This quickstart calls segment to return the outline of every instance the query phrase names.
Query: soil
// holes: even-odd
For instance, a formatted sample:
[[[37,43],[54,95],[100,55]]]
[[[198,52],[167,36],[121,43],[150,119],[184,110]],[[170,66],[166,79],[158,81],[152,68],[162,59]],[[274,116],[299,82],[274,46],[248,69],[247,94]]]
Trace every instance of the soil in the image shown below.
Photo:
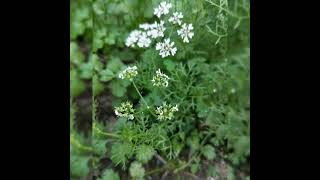
[[[91,132],[92,122],[92,103],[91,92],[91,88],[86,88],[86,91],[76,98],[75,101],[78,110],[76,112],[76,127],[79,131],[80,132],[84,132],[85,136],[89,136]],[[88,84],[90,83],[86,82],[87,87],[90,85]]]

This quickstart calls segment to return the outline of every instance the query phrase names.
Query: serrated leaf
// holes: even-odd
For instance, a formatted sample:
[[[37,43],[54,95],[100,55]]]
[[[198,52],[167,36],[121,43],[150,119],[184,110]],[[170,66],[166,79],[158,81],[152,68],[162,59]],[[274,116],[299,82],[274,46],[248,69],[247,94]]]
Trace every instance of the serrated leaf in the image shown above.
[[[127,90],[123,83],[119,81],[112,81],[110,85],[111,85],[111,91],[113,95],[117,97],[121,97],[125,94]]]
[[[90,79],[92,76],[92,64],[90,60],[88,63],[84,63],[79,66],[80,72],[80,78],[85,79]]]
[[[170,59],[165,59],[167,60],[163,60],[165,61],[163,62],[166,69],[170,72],[174,71],[175,69],[176,63],[175,63]]]
[[[129,158],[131,158],[131,157],[133,153],[133,149],[132,145],[126,142],[122,143],[116,142],[118,143],[113,144],[112,148],[111,149],[111,158],[112,162],[116,165],[121,165],[124,170],[126,168],[126,164]]]
[[[192,174],[196,174],[199,169],[200,166],[199,163],[194,163],[193,165],[192,163],[190,169]]]
[[[145,174],[145,170],[142,165],[141,163],[137,162],[133,162],[133,164],[132,162],[129,170],[131,177],[135,178],[136,179],[143,179],[143,178]]]
[[[221,139],[221,140],[225,138],[228,132],[228,128],[229,129],[227,125],[220,125],[216,133],[217,134],[217,138]]]
[[[93,145],[93,149],[95,153],[101,156],[105,153],[106,149],[105,144],[107,143],[105,142],[107,141],[103,140],[94,139],[92,145]]]
[[[138,147],[136,151],[136,155],[137,159],[138,160],[142,163],[146,163],[150,160],[151,160],[155,152],[153,148],[150,146],[146,145],[142,145]]]
[[[201,153],[209,160],[213,160],[216,156],[214,148],[210,145],[208,145],[204,146],[201,150]]]
[[[107,82],[111,80],[115,77],[115,75],[110,69],[106,69],[101,71],[100,72],[100,80],[104,82]]]
[[[124,65],[121,60],[117,57],[110,57],[112,58],[108,61],[107,68],[116,74],[124,67]]]
[[[223,119],[223,115],[219,112],[215,110],[211,110],[208,115],[206,119],[205,124],[211,127],[216,127],[218,123],[219,125],[220,123]]]
[[[86,176],[89,172],[88,159],[89,161],[88,157],[79,156],[71,155],[70,162],[70,169],[71,175],[75,176],[79,176],[81,177]]]
[[[85,83],[80,79],[78,73],[77,74],[76,70],[71,70],[70,73],[70,93],[71,97],[75,97],[79,96],[83,91],[84,93],[86,86],[85,88]]]
[[[120,180],[120,178],[118,174],[119,173],[117,173],[111,169],[108,169],[104,171],[104,173],[100,176],[102,177],[98,179],[100,180]]]
[[[250,138],[246,136],[241,136],[235,143],[234,145],[235,153],[240,156],[249,154],[250,152]]]
[[[194,151],[198,149],[200,145],[200,139],[198,135],[197,134],[196,132],[195,134],[194,134],[190,137],[187,138],[187,143],[190,147],[192,151]]]
[[[103,65],[101,61],[100,61],[98,56],[96,54],[92,54],[91,59],[93,66],[94,70],[98,71],[98,72],[102,70],[103,69]]]

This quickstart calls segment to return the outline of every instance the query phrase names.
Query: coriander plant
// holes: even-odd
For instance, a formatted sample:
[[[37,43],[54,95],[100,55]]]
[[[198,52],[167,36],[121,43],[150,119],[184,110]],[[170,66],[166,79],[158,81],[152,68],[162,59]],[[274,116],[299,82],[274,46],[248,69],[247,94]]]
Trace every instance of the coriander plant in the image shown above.
[[[90,1],[76,0],[71,3],[70,76],[70,150],[71,156],[70,161],[71,179],[88,179],[92,178],[104,180],[136,179],[250,179],[250,27],[250,5],[248,0],[169,0],[165,1],[153,0],[94,0]]]

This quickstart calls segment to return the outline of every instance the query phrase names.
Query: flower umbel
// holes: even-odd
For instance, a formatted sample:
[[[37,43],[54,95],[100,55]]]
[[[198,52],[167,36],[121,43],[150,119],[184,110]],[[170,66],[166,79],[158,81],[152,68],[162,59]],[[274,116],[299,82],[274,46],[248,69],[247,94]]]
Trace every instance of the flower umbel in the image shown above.
[[[146,32],[142,32],[139,37],[139,39],[137,43],[138,46],[141,47],[149,47],[151,43],[151,39],[147,37],[147,33]]]
[[[181,25],[182,21],[180,20],[184,17],[183,16],[181,12],[175,12],[174,11],[173,16],[170,17],[168,21],[174,24],[176,24]]]
[[[160,69],[159,68],[156,72],[156,74],[151,81],[153,82],[153,86],[160,86],[167,87],[168,85],[168,81],[170,78],[166,75],[162,73]]]
[[[154,15],[156,15],[159,19],[163,14],[165,15],[169,13],[169,9],[173,6],[172,5],[171,3],[168,3],[164,1],[163,2],[162,1],[158,7],[154,9]]]
[[[142,31],[138,30],[133,30],[129,35],[126,40],[125,45],[128,47],[135,47],[135,43],[139,40],[140,34],[141,36]]]
[[[185,23],[183,24],[181,29],[177,30],[178,35],[180,35],[182,37],[183,41],[184,42],[189,43],[189,38],[191,39],[194,35],[193,31],[192,33],[193,27],[193,25],[192,24],[188,24],[188,25]]]
[[[128,67],[124,70],[121,72],[120,72],[118,77],[121,79],[130,79],[128,80],[132,81],[134,77],[138,74],[137,69],[137,67],[135,66],[131,66],[133,67]]]
[[[120,106],[115,108],[115,114],[120,117],[124,117],[129,119],[132,120],[134,119],[134,111],[132,103],[131,103],[127,101],[128,102],[121,103],[121,105]]]
[[[170,55],[174,56],[176,53],[177,49],[178,48],[174,47],[174,42],[170,42],[170,39],[168,38],[163,41],[165,42],[158,42],[156,45],[156,50],[160,50],[159,55],[161,55],[162,58],[166,57]]]
[[[174,105],[169,104],[168,106],[165,101],[162,106],[158,107],[157,106],[156,113],[158,115],[158,119],[162,121],[163,120],[171,120],[173,117],[174,112],[177,112],[178,110],[178,105],[172,106]]]
[[[156,22],[151,25],[150,24],[149,31],[147,31],[148,36],[149,36],[153,37],[151,38],[164,37],[164,32],[166,28],[164,26],[164,21],[160,21],[160,23]]]
[[[152,24],[146,23],[142,24],[140,24],[139,27],[140,28],[144,30],[149,30],[152,26]]]

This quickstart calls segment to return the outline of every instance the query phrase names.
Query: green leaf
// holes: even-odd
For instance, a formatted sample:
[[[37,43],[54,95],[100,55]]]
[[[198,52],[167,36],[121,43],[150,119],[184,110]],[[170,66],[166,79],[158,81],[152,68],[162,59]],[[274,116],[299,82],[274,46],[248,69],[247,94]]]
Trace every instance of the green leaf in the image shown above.
[[[227,125],[223,125],[219,126],[219,127],[216,133],[217,133],[217,138],[223,140],[226,136],[228,132],[228,128],[229,129]]]
[[[93,96],[97,96],[98,95],[104,90],[104,86],[99,80],[97,75],[94,75],[93,78],[92,82],[93,88]]]
[[[107,68],[116,74],[125,66],[122,62],[118,57],[111,57],[109,62],[108,60]]]
[[[92,64],[90,60],[88,63],[84,63],[79,66],[80,72],[80,78],[85,79],[90,79],[92,76]]]
[[[119,81],[112,81],[111,84],[111,91],[113,95],[117,97],[121,97],[125,94],[127,90],[123,83]]]
[[[170,59],[165,59],[167,60],[163,60],[165,61],[163,62],[166,69],[170,72],[174,71],[175,69],[176,63],[175,63]]]
[[[136,162],[131,163],[131,165],[129,171],[132,178],[137,179],[143,179],[143,178],[145,174],[145,170],[142,165],[141,163],[134,161]]]
[[[107,141],[103,140],[94,139],[93,142],[93,149],[95,152],[96,153],[100,155],[101,156],[105,153],[106,149],[106,145],[105,147],[106,142]]]
[[[116,142],[118,143],[113,144],[112,148],[111,149],[111,158],[112,162],[116,165],[121,165],[124,170],[126,167],[127,160],[131,157],[133,153],[133,149],[132,145],[126,142],[122,143]]]
[[[115,75],[110,69],[106,69],[101,71],[100,72],[100,80],[104,82],[107,82],[111,80],[115,77]]]
[[[197,133],[193,132],[192,136],[187,138],[187,143],[190,147],[192,152],[193,151],[194,151],[198,149],[200,145],[200,139]]]
[[[102,70],[103,68],[103,64],[99,59],[99,58],[96,54],[92,54],[91,59],[93,66],[94,70],[96,70],[98,72]]]
[[[70,42],[70,61],[74,64],[78,65],[82,63],[83,62],[85,58],[77,44],[78,43],[72,42]]]
[[[208,145],[204,146],[201,150],[201,153],[209,160],[213,160],[216,156],[214,148],[210,145]]]
[[[208,167],[207,176],[212,177],[216,177],[218,174],[217,170],[213,165],[209,164]]]
[[[155,152],[153,148],[150,146],[146,145],[142,145],[138,147],[136,151],[136,155],[137,159],[138,160],[142,163],[146,163],[150,160],[151,160]]]
[[[70,93],[71,97],[75,97],[79,96],[83,91],[84,93],[86,86],[85,88],[85,83],[80,79],[78,74],[76,70],[71,70],[70,73]]]
[[[89,158],[87,157],[71,155],[70,162],[70,167],[71,175],[75,176],[79,176],[81,177],[86,176],[89,172],[89,168],[88,164]]]
[[[223,118],[223,115],[221,113],[216,110],[211,110],[208,115],[205,122],[206,124],[207,125],[211,127],[215,127],[222,122]]]
[[[200,167],[200,164],[199,163],[195,163],[191,165],[191,172],[192,174],[196,174]]]
[[[100,180],[120,180],[120,178],[118,174],[119,173],[114,172],[112,169],[109,169],[105,170],[101,177],[101,178],[98,179]]]
[[[241,136],[236,142],[234,145],[235,153],[240,156],[249,154],[250,152],[250,138],[246,136]]]

